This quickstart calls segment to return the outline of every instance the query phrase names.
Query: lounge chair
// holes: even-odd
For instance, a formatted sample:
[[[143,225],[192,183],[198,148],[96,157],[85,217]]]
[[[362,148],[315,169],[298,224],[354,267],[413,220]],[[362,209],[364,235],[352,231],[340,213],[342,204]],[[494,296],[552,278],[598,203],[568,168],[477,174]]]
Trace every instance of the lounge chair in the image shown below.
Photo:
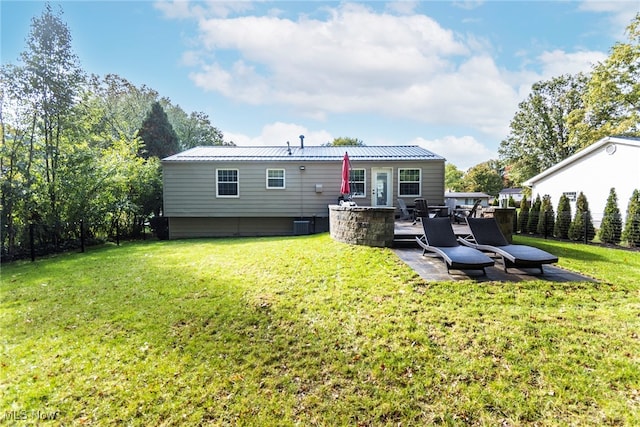
[[[428,252],[431,252],[442,258],[445,263],[447,268],[448,273],[450,269],[465,270],[481,270],[486,274],[485,267],[493,266],[494,262],[491,258],[479,251],[465,246],[460,245],[454,233],[449,219],[441,217],[433,218],[423,217],[422,222],[424,233],[423,237],[416,237],[416,241],[423,249],[423,256]]]
[[[558,262],[559,258],[545,251],[530,246],[509,244],[500,230],[495,218],[467,218],[467,222],[470,230],[473,241],[462,239],[458,239],[462,244],[481,251],[494,253],[502,259],[505,273],[508,267],[521,268],[539,268],[542,274],[544,273],[543,264],[549,264]]]

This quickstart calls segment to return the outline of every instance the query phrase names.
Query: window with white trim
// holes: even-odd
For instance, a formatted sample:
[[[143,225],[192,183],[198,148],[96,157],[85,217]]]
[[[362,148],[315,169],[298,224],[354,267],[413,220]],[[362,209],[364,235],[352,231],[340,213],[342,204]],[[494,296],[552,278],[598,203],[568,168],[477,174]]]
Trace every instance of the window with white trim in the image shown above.
[[[417,196],[421,196],[421,169],[398,169],[398,196],[401,197]]]
[[[285,169],[266,169],[266,189],[285,189]]]
[[[239,197],[239,173],[238,169],[216,169],[216,197]]]
[[[352,197],[365,197],[365,190],[366,176],[365,169],[351,169],[349,175],[349,183]]]

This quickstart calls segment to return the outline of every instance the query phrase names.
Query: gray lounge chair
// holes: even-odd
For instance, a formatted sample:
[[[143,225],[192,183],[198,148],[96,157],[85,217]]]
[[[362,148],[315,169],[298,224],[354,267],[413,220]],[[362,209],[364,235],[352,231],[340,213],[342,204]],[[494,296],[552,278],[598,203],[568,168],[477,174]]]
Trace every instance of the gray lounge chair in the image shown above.
[[[485,267],[493,266],[494,262],[491,258],[479,251],[465,246],[460,245],[454,233],[449,219],[445,217],[440,217],[434,218],[422,217],[422,223],[425,234],[421,237],[416,237],[416,241],[423,249],[423,255],[430,251],[441,258],[445,261],[448,273],[450,269],[463,270],[481,270],[486,274]]]
[[[549,264],[558,262],[558,257],[540,249],[524,245],[517,245],[509,244],[500,230],[499,226],[494,218],[466,218],[473,241],[459,239],[461,243],[472,248],[487,252],[494,253],[502,259],[505,273],[508,267],[521,268],[539,268],[541,273],[544,273],[543,264]]]

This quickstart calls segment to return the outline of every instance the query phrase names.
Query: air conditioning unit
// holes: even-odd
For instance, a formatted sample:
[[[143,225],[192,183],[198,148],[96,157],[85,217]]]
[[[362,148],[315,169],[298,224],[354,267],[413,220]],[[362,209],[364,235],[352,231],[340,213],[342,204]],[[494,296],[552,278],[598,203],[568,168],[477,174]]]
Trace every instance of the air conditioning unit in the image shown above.
[[[305,235],[310,234],[310,221],[294,221],[293,224],[293,234],[296,235]]]

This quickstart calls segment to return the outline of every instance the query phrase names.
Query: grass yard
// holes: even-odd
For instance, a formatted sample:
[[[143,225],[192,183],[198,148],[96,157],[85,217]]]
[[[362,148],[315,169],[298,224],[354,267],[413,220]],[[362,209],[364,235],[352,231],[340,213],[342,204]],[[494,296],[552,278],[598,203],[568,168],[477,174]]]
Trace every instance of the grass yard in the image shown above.
[[[600,283],[553,283],[537,280],[518,283],[424,282],[388,249],[345,245],[324,234],[286,238],[220,239],[130,243],[2,267],[0,322],[2,346],[0,378],[0,416],[7,425],[245,425],[249,426],[328,425],[370,426],[387,425],[640,425],[640,252],[628,251],[518,237],[517,242],[535,244],[562,257],[560,265],[600,279]]]

